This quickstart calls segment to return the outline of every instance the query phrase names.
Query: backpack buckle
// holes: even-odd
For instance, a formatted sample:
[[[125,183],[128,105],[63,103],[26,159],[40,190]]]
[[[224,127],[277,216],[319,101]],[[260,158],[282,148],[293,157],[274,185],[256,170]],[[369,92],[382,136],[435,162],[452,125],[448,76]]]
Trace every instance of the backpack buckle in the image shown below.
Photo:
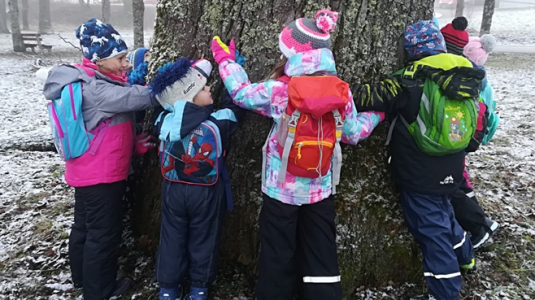
[[[294,112],[290,118],[290,120],[288,122],[288,126],[293,128],[297,127],[298,122],[300,115],[301,114],[297,114]]]
[[[343,127],[344,123],[341,116],[335,116],[335,125],[338,129],[339,128]]]
[[[405,70],[403,74],[403,77],[411,79],[413,79],[417,69],[418,68],[414,65],[409,65]]]

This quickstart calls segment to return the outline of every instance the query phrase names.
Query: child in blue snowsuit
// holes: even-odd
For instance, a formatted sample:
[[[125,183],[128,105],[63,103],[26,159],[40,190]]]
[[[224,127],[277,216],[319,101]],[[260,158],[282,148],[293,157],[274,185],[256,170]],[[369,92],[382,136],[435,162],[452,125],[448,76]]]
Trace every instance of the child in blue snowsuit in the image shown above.
[[[452,194],[458,190],[463,174],[464,149],[456,153],[438,156],[428,155],[418,147],[406,124],[416,123],[421,103],[430,103],[423,95],[424,80],[429,79],[441,82],[441,89],[453,94],[462,89],[464,99],[468,93],[472,97],[478,97],[484,72],[473,68],[468,60],[460,56],[447,54],[443,36],[433,21],[420,21],[406,28],[404,36],[404,45],[408,55],[407,65],[425,59],[426,70],[419,73],[417,67],[413,77],[404,74],[394,75],[376,85],[356,84],[352,86],[353,98],[358,111],[385,111],[392,124],[389,132],[392,178],[400,189],[400,198],[408,228],[418,243],[423,255],[424,273],[430,292],[438,300],[458,300],[462,281],[460,270],[474,267],[473,247],[465,232],[456,221],[450,200]]]
[[[229,94],[225,92],[222,98],[222,108],[213,113],[213,101],[208,86],[205,86],[212,67],[208,61],[200,60],[193,64],[187,58],[182,58],[173,64],[169,63],[158,70],[158,74],[150,84],[153,94],[165,110],[156,121],[155,126],[160,139],[160,156],[161,170],[164,177],[162,188],[161,235],[156,266],[157,270],[157,279],[160,285],[159,300],[174,300],[181,299],[182,290],[180,284],[187,271],[191,280],[191,290],[184,300],[206,300],[208,287],[214,282],[217,270],[219,242],[226,209],[232,209],[229,178],[223,160],[232,134],[238,127],[239,121],[243,118],[244,111],[234,105]]]

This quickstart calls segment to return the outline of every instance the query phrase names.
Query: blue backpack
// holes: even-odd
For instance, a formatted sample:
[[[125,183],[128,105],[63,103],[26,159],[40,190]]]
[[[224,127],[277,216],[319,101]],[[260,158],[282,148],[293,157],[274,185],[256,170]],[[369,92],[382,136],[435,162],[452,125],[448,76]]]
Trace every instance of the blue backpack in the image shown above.
[[[100,144],[109,124],[109,120],[102,122],[98,127],[91,131],[86,130],[82,112],[82,82],[74,82],[64,87],[61,93],[61,97],[48,103],[47,106],[53,141],[58,153],[63,160],[67,161],[81,156],[88,151],[94,155]]]
[[[212,122],[207,120],[203,122],[187,136],[176,142],[169,142],[161,141],[160,148],[160,158],[162,175],[169,181],[178,182],[201,185],[212,185],[217,182],[224,154],[222,150],[219,128]]]

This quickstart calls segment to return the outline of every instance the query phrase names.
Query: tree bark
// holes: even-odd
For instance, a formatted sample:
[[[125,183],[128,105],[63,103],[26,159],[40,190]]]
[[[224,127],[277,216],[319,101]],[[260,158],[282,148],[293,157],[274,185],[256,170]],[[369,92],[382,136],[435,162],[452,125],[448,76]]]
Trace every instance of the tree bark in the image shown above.
[[[433,1],[425,0],[393,1],[389,0],[364,1],[342,0],[336,1],[314,0],[305,1],[295,0],[254,1],[246,0],[214,1],[208,0],[159,0],[150,68],[152,72],[159,66],[180,56],[211,58],[210,46],[212,35],[217,34],[225,41],[235,38],[237,47],[247,58],[246,69],[251,81],[259,81],[266,77],[279,58],[278,34],[288,22],[302,16],[313,17],[317,10],[327,6],[340,13],[337,29],[331,35],[340,78],[352,83],[359,81],[374,82],[400,67],[400,37],[408,23],[431,18]],[[390,180],[387,151],[384,146],[387,124],[378,127],[372,136],[355,147],[349,146],[343,147],[344,159],[341,184],[336,197],[339,258],[343,286],[346,297],[361,285],[379,285],[397,282],[414,281],[421,269],[417,248],[406,231],[396,193]],[[227,162],[234,195],[235,210],[228,213],[221,245],[221,261],[215,295],[224,298],[242,291],[250,293],[254,286],[259,245],[258,232],[258,215],[261,204],[260,175],[262,167],[262,146],[270,130],[271,120],[249,112],[244,123],[234,136]],[[157,158],[145,159],[141,182],[137,186],[136,220],[137,230],[149,237],[156,250],[160,225],[160,187],[162,180]],[[215,76],[214,95],[222,90],[219,76]],[[217,65],[214,69],[213,75],[217,75]]]
[[[29,30],[28,15],[29,5],[28,0],[22,0],[22,12],[21,10],[22,18],[22,30]]]
[[[134,39],[134,47],[137,48],[144,47],[144,12],[145,8],[143,0],[133,0],[132,7],[133,5],[133,17]]]
[[[15,52],[26,52],[26,48],[25,48],[21,33],[19,19],[18,3],[17,0],[9,0],[8,2],[10,14],[11,31],[12,33],[13,48]]]
[[[102,21],[106,23],[109,23],[111,20],[111,5],[110,0],[102,0]]]
[[[494,13],[495,5],[495,0],[485,0],[483,11],[482,22],[481,24],[480,35],[481,36],[485,34],[489,34],[490,32],[492,22],[492,18]]]
[[[458,17],[463,16],[465,5],[465,0],[457,0],[457,3],[455,17]]]
[[[50,8],[50,0],[40,0],[39,5],[39,33],[44,34],[53,32],[52,31],[51,19]]]
[[[6,0],[0,0],[0,33],[10,33],[8,28],[7,21],[8,15],[7,17],[6,10]]]

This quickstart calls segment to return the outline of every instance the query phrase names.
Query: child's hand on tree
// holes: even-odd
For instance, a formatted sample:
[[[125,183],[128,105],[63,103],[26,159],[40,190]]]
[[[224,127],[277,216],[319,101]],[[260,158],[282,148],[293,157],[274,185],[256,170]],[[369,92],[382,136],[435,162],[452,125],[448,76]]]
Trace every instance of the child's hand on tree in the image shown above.
[[[236,59],[236,55],[235,44],[234,40],[231,40],[228,46],[222,42],[219,36],[215,36],[212,41],[211,48],[214,59],[218,65],[228,60],[233,61]]]
[[[145,154],[156,147],[156,145],[154,141],[154,138],[146,133],[142,133],[142,134],[137,135],[135,139],[135,151],[137,155],[143,155]]]

